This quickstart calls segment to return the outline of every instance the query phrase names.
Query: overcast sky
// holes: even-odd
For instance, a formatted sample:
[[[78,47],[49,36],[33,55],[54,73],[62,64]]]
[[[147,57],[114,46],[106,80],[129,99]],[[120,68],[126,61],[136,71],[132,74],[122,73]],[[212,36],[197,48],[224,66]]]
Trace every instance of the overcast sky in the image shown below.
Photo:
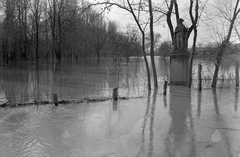
[[[127,12],[126,11],[116,7],[112,7],[110,12],[105,13],[106,16],[111,20],[113,20],[117,22],[122,30],[126,29],[127,24],[131,23],[133,26],[137,27],[137,26],[131,15]],[[200,21],[198,28],[198,37],[197,42],[205,44],[214,41],[212,34],[209,30],[207,25]],[[170,40],[171,38],[166,21],[164,18],[162,22],[156,25],[154,29],[155,33],[160,33],[162,37],[161,41],[166,40]],[[190,26],[191,22],[191,21],[186,18],[184,18],[184,16],[188,17],[186,10],[189,5],[189,0],[179,0],[179,4],[180,18],[181,16],[184,20],[185,19],[184,23],[186,26]],[[232,2],[234,6],[234,1],[236,0],[208,0],[208,4],[206,9],[204,10],[208,9],[208,12],[212,12],[213,13],[218,12],[209,4],[213,4],[215,2],[221,2],[228,3]],[[189,46],[191,46],[192,42],[192,37],[190,37],[189,42]],[[173,23],[173,24],[175,28],[176,25],[177,24]],[[176,21],[173,18],[173,22]],[[205,1],[207,0],[203,0],[201,1]],[[190,36],[193,36],[193,32],[192,35]]]

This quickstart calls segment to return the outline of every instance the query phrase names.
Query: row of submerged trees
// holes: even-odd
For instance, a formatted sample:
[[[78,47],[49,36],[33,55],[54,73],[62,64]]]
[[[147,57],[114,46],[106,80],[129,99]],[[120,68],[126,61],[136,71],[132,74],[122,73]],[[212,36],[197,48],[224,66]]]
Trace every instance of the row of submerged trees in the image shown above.
[[[2,14],[0,24],[0,42],[1,46],[0,49],[4,62],[7,63],[22,60],[20,61],[31,60],[38,61],[43,58],[51,58],[61,62],[62,57],[71,57],[76,59],[86,57],[92,56],[100,58],[100,56],[112,56],[114,57],[120,55],[128,59],[129,55],[139,55],[139,48],[137,32],[130,28],[125,32],[120,31],[118,25],[113,21],[107,21],[102,12],[92,8],[90,4],[86,1],[68,0],[0,0],[0,7]]]
[[[233,30],[237,30],[238,16],[240,11],[239,6],[239,0],[229,1],[208,5],[213,7],[207,7],[208,0],[188,0],[186,12],[179,11],[179,7],[180,1],[174,0],[164,0],[160,1],[144,0],[103,0],[95,1],[91,4],[83,0],[0,0],[1,17],[0,26],[1,34],[0,38],[1,50],[5,62],[21,60],[34,60],[38,61],[41,58],[56,58],[59,62],[63,56],[77,58],[82,57],[93,56],[99,58],[104,55],[110,55],[116,58],[119,56],[127,58],[131,55],[143,55],[146,66],[149,90],[151,89],[150,68],[152,71],[154,83],[154,87],[158,86],[156,70],[154,60],[154,52],[156,49],[156,34],[153,30],[154,25],[164,21],[168,26],[172,40],[171,43],[174,43],[174,26],[177,20],[181,17],[189,21],[190,25],[187,35],[187,39],[193,34],[191,57],[189,64],[189,88],[191,85],[191,77],[193,58],[196,51],[197,29],[200,21],[204,21],[209,24],[209,28],[213,30],[213,34],[218,35],[219,39],[213,39],[217,42],[218,48],[215,58],[215,69],[212,87],[216,87],[216,82],[220,65],[226,49],[229,45]],[[130,14],[135,22],[137,30],[129,28],[125,33],[119,31],[116,23],[112,21],[106,21],[103,12],[114,6],[117,6],[127,13]],[[146,52],[150,49],[151,63],[150,67],[146,56]],[[103,6],[101,11],[97,11],[91,8],[97,5]],[[166,43],[161,49],[169,49],[169,43]],[[149,44],[146,40],[150,33]],[[201,18],[204,12],[205,17]],[[216,13],[212,13],[214,9]]]

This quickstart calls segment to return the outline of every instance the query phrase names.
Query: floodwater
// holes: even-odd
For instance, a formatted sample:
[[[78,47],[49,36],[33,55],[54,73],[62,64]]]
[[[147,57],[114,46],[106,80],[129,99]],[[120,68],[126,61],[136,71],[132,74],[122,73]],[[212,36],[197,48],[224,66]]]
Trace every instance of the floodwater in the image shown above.
[[[111,97],[111,90],[119,81],[120,96],[129,97],[129,100],[109,101],[90,103],[75,103],[57,106],[49,105],[30,106],[11,108],[0,108],[0,156],[7,157],[221,157],[240,157],[240,133],[239,88],[235,88],[232,78],[234,73],[232,65],[223,67],[221,71],[222,77],[230,79],[220,80],[217,89],[212,90],[208,81],[204,82],[204,87],[202,92],[197,91],[196,84],[190,89],[183,86],[168,86],[167,96],[162,95],[162,87],[164,79],[168,78],[169,61],[156,59],[159,79],[159,88],[149,93],[146,89],[145,67],[143,61],[132,58],[129,64],[123,62],[118,75],[119,66],[112,65],[110,61],[99,64],[93,61],[73,63],[63,63],[59,65],[45,63],[33,66],[32,64],[22,64],[0,67],[1,75],[1,89],[0,98],[3,103],[10,99],[10,103],[17,103],[46,100],[51,101],[53,93],[58,94],[59,99],[74,100],[89,97]],[[206,78],[211,76],[211,65],[205,62],[203,73]]]

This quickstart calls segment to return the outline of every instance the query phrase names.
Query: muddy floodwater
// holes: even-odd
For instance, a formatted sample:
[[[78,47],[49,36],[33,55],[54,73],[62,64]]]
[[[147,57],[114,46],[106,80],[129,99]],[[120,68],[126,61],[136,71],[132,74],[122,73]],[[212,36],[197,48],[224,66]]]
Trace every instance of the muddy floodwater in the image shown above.
[[[217,88],[212,91],[210,79],[213,73],[213,63],[201,60],[195,60],[194,73],[194,78],[197,78],[197,63],[203,64],[203,89],[200,93],[197,89],[197,81],[193,79],[193,85],[192,89],[182,86],[168,86],[167,95],[162,94],[163,81],[169,79],[169,60],[156,59],[156,64],[159,80],[159,88],[148,93],[145,67],[143,59],[131,58],[129,63],[122,62],[120,67],[109,60],[103,61],[98,64],[95,60],[90,60],[74,62],[64,62],[60,64],[42,63],[38,65],[30,63],[0,66],[0,104],[8,101],[12,104],[27,102],[52,101],[53,94],[57,94],[59,99],[68,100],[77,100],[85,98],[111,98],[112,88],[119,85],[119,95],[130,99],[114,101],[110,100],[101,102],[79,103],[61,104],[57,107],[53,105],[34,105],[10,108],[0,108],[0,157],[6,157],[240,157],[240,131],[239,88],[235,88],[234,73],[234,65],[225,63],[221,68]]]

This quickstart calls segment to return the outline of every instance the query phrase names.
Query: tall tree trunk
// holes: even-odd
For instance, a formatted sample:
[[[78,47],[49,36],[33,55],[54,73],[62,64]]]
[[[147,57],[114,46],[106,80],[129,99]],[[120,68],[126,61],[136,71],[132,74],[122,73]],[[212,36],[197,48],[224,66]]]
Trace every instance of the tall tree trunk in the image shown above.
[[[57,46],[56,35],[57,37],[56,32],[56,0],[53,0],[52,5],[50,1],[51,0],[48,0],[50,9],[49,11],[50,23],[51,28],[52,42],[52,62],[54,62],[55,55],[57,58]]]
[[[26,0],[24,0],[24,46],[23,59],[26,60],[27,60],[27,41],[28,43],[27,36],[27,4]]]
[[[37,27],[36,38],[36,49],[35,47],[36,55],[36,62],[40,61],[39,60],[39,34],[38,29]]]
[[[176,19],[176,23],[177,21],[180,17],[179,16],[179,11],[178,7],[177,0],[174,0],[175,11]]]
[[[223,46],[217,54],[215,68],[213,79],[211,86],[212,88],[216,88],[218,74],[221,62],[223,56],[223,52],[225,49]]]
[[[197,33],[197,29],[195,26],[194,31],[194,37],[193,42],[192,51],[189,62],[189,69],[188,82],[188,86],[190,89],[192,82],[192,73],[193,59],[195,54],[196,48]]]
[[[142,48],[144,59],[147,72],[148,84],[148,89],[151,90],[151,85],[150,72],[148,62],[146,55],[145,46],[145,33],[139,22],[138,18],[136,16],[130,3],[129,0],[127,0],[128,6],[130,7],[130,11],[133,16],[135,21],[137,24],[140,31],[142,35]]]
[[[36,62],[40,61],[39,60],[39,26],[38,11],[36,11],[36,15],[38,15],[35,17],[36,19],[35,20],[36,34],[36,38],[35,36],[36,40],[35,43],[36,41],[35,45],[36,57]]]
[[[148,85],[148,89],[151,90],[151,84],[150,71],[148,61],[146,56],[145,45],[145,34],[143,30],[142,32],[142,48],[144,60],[147,72]]]
[[[193,16],[193,11],[192,13],[194,0],[190,0],[190,5],[189,14],[192,22],[192,26],[191,26],[189,31],[188,34],[188,38],[193,28],[194,32],[194,36],[193,41],[192,51],[189,62],[189,66],[188,81],[188,86],[190,89],[192,82],[192,71],[193,61],[196,49],[197,33],[197,22],[199,17],[198,14],[199,6],[199,2],[200,1],[196,0],[195,11],[195,19]]]
[[[171,19],[171,16],[173,8],[173,0],[171,0],[171,2],[169,8],[169,9],[166,15],[167,17],[167,22],[169,30],[171,35],[172,41],[172,45],[174,45],[174,31]]]
[[[60,10],[58,10],[57,20],[58,22],[57,29],[58,27],[58,40],[57,45],[58,43],[57,59],[60,63],[61,60],[61,46],[62,42],[61,44],[62,38],[62,32],[61,19]]]
[[[157,75],[156,70],[154,58],[154,38],[153,23],[153,19],[152,6],[152,2],[153,1],[149,0],[149,7],[150,23],[150,36],[151,40],[150,43],[151,41],[150,46],[150,53],[152,66],[154,81],[154,87],[158,87]]]

